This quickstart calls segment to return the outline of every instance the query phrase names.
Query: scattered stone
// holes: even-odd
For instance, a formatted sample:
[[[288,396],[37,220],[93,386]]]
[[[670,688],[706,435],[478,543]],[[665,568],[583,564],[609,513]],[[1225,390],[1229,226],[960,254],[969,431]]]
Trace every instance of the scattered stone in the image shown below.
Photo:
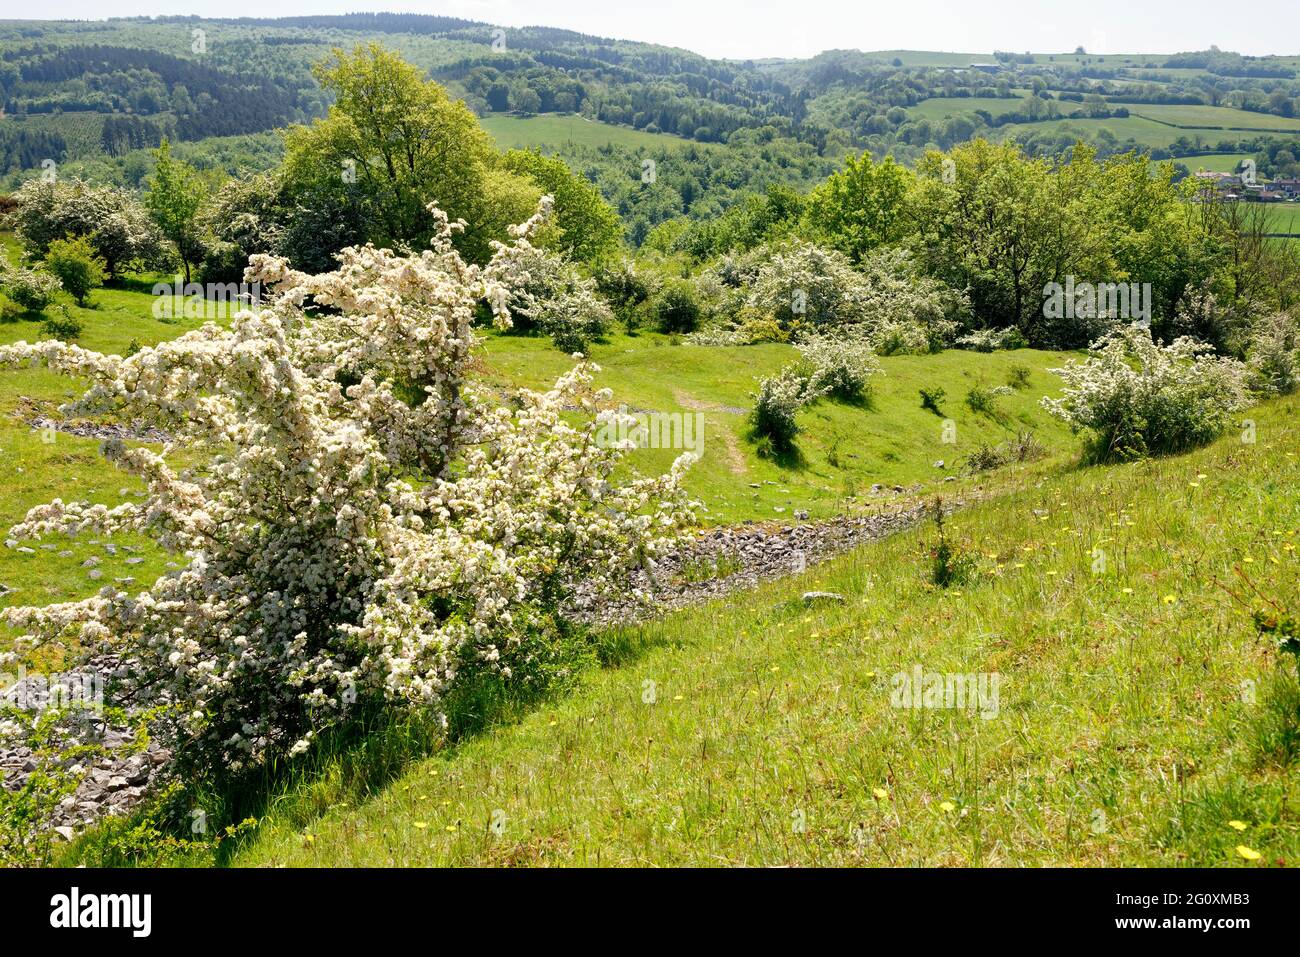
[[[793,514],[794,518],[799,521],[807,521],[809,518],[809,513],[805,510],[796,510]]]
[[[933,463],[933,467],[937,469],[945,469],[945,460],[938,460]]]
[[[130,565],[137,565],[143,563],[144,559],[141,557],[132,557],[125,559],[125,564]]]
[[[30,555],[31,554],[35,554],[35,549],[27,546],[21,546],[16,549],[19,553]]]
[[[93,580],[98,580],[103,577],[103,573],[100,569],[94,568],[88,572],[88,577]]]
[[[810,605],[821,602],[826,603],[842,603],[846,601],[843,595],[833,592],[812,591],[802,594],[802,600],[806,605]]]
[[[91,556],[81,563],[82,567],[92,568],[100,564],[102,560],[97,556]]]
[[[75,833],[72,827],[65,825],[61,825],[53,828],[53,832],[61,837],[66,841],[72,841],[75,835]]]

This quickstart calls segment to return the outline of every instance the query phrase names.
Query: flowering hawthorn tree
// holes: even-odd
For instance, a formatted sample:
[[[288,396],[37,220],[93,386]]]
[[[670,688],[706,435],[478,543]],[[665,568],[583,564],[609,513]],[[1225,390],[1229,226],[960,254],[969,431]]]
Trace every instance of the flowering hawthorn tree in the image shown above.
[[[1050,370],[1065,381],[1064,394],[1059,398],[1044,397],[1041,404],[1049,413],[1069,424],[1073,430],[1088,432],[1091,456],[1102,461],[1184,451],[1214,440],[1228,427],[1235,413],[1247,407],[1246,367],[1236,359],[1215,357],[1211,346],[1183,336],[1164,346],[1153,340],[1149,329],[1130,325],[1091,345],[1086,361],[1069,360],[1064,367]]]
[[[26,630],[22,651],[72,639],[90,653],[112,653],[128,664],[115,696],[139,705],[174,705],[178,746],[208,766],[245,767],[271,753],[304,750],[315,732],[362,699],[430,707],[435,711],[462,667],[489,667],[508,676],[516,656],[529,654],[530,627],[554,611],[577,580],[607,591],[626,587],[630,567],[664,552],[694,517],[679,482],[690,456],[682,456],[667,475],[616,483],[612,474],[625,449],[599,447],[595,433],[617,415],[596,409],[609,395],[591,390],[593,366],[581,362],[546,392],[523,392],[518,409],[496,408],[467,380],[476,308],[485,301],[504,327],[521,245],[545,221],[546,204],[484,268],[464,263],[451,246],[454,225],[437,209],[432,249],[406,257],[369,246],[344,250],[335,271],[316,276],[293,271],[281,258],[254,256],[247,273],[275,291],[267,305],[124,358],[53,341],[0,347],[0,367],[41,363],[94,384],[64,411],[73,415],[119,414],[148,421],[172,437],[161,451],[109,440],[104,456],[148,485],[145,499],[112,506],[55,500],[30,511],[13,536],[144,533],[189,562],[134,596],[111,584],[87,600],[4,610],[3,619]],[[202,465],[179,470],[170,459],[182,447],[213,452]],[[572,425],[560,413],[575,406],[593,413],[584,424]]]

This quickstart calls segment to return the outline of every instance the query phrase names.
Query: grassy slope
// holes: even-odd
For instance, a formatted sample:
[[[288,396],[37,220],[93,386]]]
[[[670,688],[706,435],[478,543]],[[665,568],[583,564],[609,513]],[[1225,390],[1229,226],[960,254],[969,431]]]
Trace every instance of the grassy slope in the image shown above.
[[[577,114],[545,114],[529,117],[495,114],[490,114],[480,118],[480,123],[495,139],[499,148],[555,147],[569,142],[584,146],[600,146],[611,144],[633,148],[656,148],[685,146],[689,141],[674,135],[655,133],[589,120]]]
[[[1184,127],[1238,129],[1284,130],[1300,131],[1300,119],[1219,106],[1197,105],[1146,104],[1125,104],[1131,113],[1155,120]]]
[[[1183,157],[1178,161],[1187,165],[1190,170],[1194,172],[1202,170],[1213,172],[1220,172],[1235,173],[1240,172],[1240,167],[1243,160],[1254,158],[1254,154],[1240,153],[1236,154],[1211,154]]]
[[[1298,691],[1293,668],[1256,636],[1247,616],[1257,600],[1238,605],[1217,586],[1238,584],[1237,569],[1294,609],[1299,598],[1295,544],[1300,534],[1295,399],[1257,408],[1258,443],[1244,445],[1234,433],[1206,450],[1177,458],[1068,473],[953,518],[950,530],[981,556],[975,583],[939,592],[926,584],[922,551],[933,531],[907,533],[737,599],[674,615],[625,637],[639,658],[589,676],[576,694],[421,762],[376,795],[356,794],[326,775],[309,792],[283,798],[233,863],[244,865],[610,864],[1245,865],[1238,844],[1261,852],[1263,865],[1300,855],[1300,798],[1295,789]],[[994,672],[1001,676],[999,710],[988,721],[963,711],[895,709],[890,704],[891,676],[919,664],[928,671]],[[832,589],[849,597],[844,606],[805,612],[796,599],[807,588]],[[642,701],[646,681],[656,682],[657,704]],[[500,837],[489,826],[496,811],[505,814]],[[1096,573],[1099,547],[1108,563]]]
[[[1113,104],[1126,106],[1132,114],[1126,118],[1071,118],[1033,123],[1006,124],[995,132],[999,137],[1012,133],[1055,132],[1066,125],[1093,135],[1105,128],[1121,140],[1130,138],[1147,147],[1167,147],[1181,137],[1194,138],[1199,135],[1205,142],[1212,144],[1231,137],[1224,131],[1228,128],[1249,129],[1294,130],[1300,134],[1300,120],[1219,107],[1186,107],[1140,104]],[[914,118],[935,121],[984,109],[996,116],[1017,108],[1019,99],[937,97],[921,101],[907,111]],[[1067,112],[1079,108],[1080,104],[1062,101],[1061,108]]]
[[[883,375],[873,379],[873,399],[866,408],[825,400],[802,413],[798,461],[779,464],[756,456],[745,413],[760,380],[798,358],[792,346],[773,345],[727,348],[669,344],[667,337],[646,333],[635,337],[619,335],[593,347],[592,358],[603,369],[596,382],[613,390],[615,403],[626,403],[631,409],[676,413],[701,405],[706,409],[703,459],[693,467],[688,487],[710,507],[710,522],[789,518],[795,509],[807,509],[813,518],[825,518],[867,500],[872,483],[909,486],[918,483],[965,486],[971,479],[942,483],[980,443],[999,444],[1030,428],[1053,453],[1071,453],[1076,445],[1066,429],[1040,409],[1038,399],[1059,383],[1046,369],[1061,365],[1066,354],[1026,350],[990,354],[950,351],[935,356],[882,358]],[[545,339],[494,335],[487,342],[486,367],[489,379],[504,386],[543,387],[572,364]],[[1003,420],[973,412],[964,401],[972,386],[1004,386],[1013,366],[1030,369],[1029,387],[996,400]],[[918,391],[942,387],[948,396],[941,408],[956,425],[956,443],[944,443],[943,418],[922,408]],[[680,451],[644,449],[634,453],[633,462],[644,471],[665,470]]]

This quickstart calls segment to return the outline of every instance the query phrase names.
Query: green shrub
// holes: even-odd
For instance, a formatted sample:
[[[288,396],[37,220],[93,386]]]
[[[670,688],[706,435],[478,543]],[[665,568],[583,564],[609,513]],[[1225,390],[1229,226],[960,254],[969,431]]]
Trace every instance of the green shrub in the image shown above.
[[[940,405],[946,396],[945,390],[941,387],[932,389],[922,388],[918,391],[922,400],[921,404],[923,408],[933,412],[937,415],[943,415]]]
[[[936,501],[933,506],[933,516],[937,533],[937,539],[930,549],[930,579],[934,585],[944,588],[968,583],[974,576],[976,569],[976,559],[957,543],[948,537],[944,523],[943,507],[941,501]]]
[[[1010,393],[1010,388],[1006,386],[988,388],[981,385],[977,385],[968,390],[965,401],[968,407],[974,412],[987,415],[996,419],[1001,415],[995,404],[996,398]]]
[[[626,259],[607,262],[595,271],[594,275],[597,291],[610,305],[616,318],[624,324],[629,333],[635,332],[644,317],[644,306],[655,292],[656,284],[654,279],[637,271],[633,264]]]
[[[0,293],[0,322],[11,322],[16,320],[26,312],[22,306],[2,293]]]
[[[105,274],[105,264],[86,237],[56,240],[50,243],[45,256],[45,265],[78,304],[84,305],[91,290],[103,285]]]
[[[655,323],[659,331],[666,333],[689,333],[695,331],[700,321],[701,309],[693,285],[687,280],[675,280],[665,284],[656,297],[653,304],[653,314]]]
[[[49,318],[42,325],[42,333],[48,337],[67,342],[76,339],[83,330],[82,324],[68,314],[64,308],[58,316]]]
[[[769,440],[774,451],[781,452],[788,450],[799,430],[796,420],[797,413],[806,404],[824,394],[825,387],[813,382],[807,377],[792,367],[785,367],[778,375],[762,380],[754,409],[751,414],[751,422],[756,435]]]

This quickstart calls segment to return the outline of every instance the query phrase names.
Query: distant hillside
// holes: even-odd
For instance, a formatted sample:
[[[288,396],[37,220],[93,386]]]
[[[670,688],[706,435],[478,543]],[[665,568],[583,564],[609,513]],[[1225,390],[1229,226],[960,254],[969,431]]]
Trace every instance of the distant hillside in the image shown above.
[[[724,142],[744,128],[810,144],[825,156],[862,148],[910,161],[929,145],[945,148],[978,135],[1014,135],[1035,152],[1056,152],[1074,136],[1084,136],[1105,151],[1148,147],[1160,158],[1203,152],[1257,152],[1265,135],[1291,129],[1300,113],[1299,57],[1253,58],[1216,50],[1171,55],[959,53],[833,50],[812,58],[746,61],[712,59],[680,49],[544,27],[504,28],[461,18],[397,13],[363,13],[334,16],[216,19],[181,17],[115,19],[103,22],[0,21],[0,100],[8,116],[99,113],[131,117],[130,125],[116,124],[95,147],[111,155],[163,134],[184,139],[255,132],[322,114],[326,104],[309,71],[333,47],[374,40],[393,47],[462,97],[479,115],[568,113],[653,134],[666,133],[702,142]],[[1249,113],[1244,122],[1221,123],[1210,113],[1161,132],[1129,121],[1136,104]],[[29,143],[9,150],[9,168],[26,168],[34,149]],[[86,154],[75,136],[64,135],[64,160]],[[1073,123],[1066,136],[1038,123]],[[971,107],[929,105],[935,100],[965,100]]]

